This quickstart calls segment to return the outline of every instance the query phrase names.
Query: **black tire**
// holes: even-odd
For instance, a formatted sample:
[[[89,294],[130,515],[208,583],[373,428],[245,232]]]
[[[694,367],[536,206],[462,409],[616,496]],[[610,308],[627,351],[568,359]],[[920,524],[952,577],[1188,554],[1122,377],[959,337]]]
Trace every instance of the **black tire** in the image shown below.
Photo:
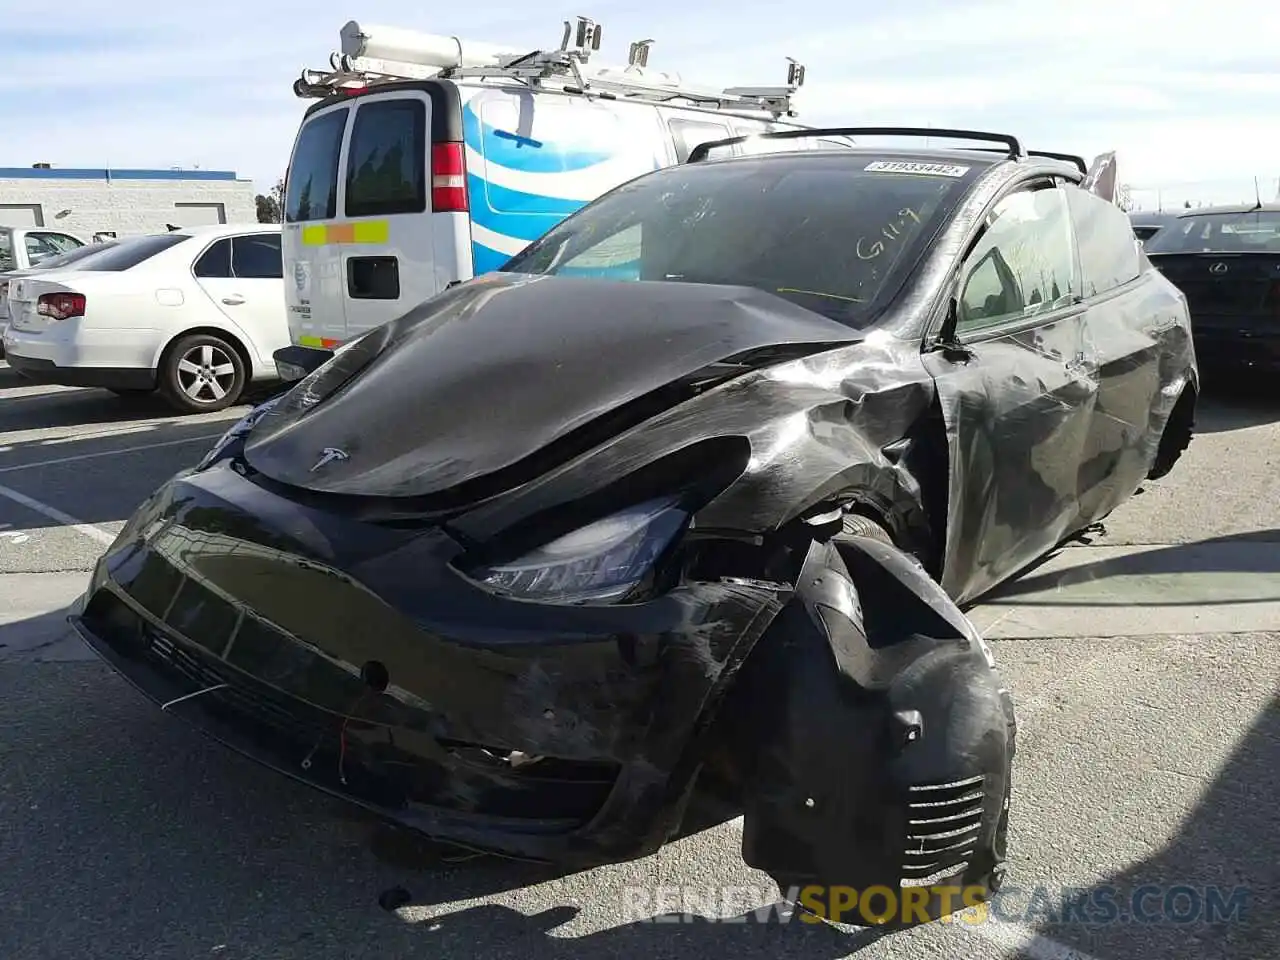
[[[247,378],[246,365],[238,350],[226,340],[216,335],[200,333],[180,337],[166,350],[158,371],[158,390],[167,403],[185,414],[218,411],[238,402],[245,389]]]

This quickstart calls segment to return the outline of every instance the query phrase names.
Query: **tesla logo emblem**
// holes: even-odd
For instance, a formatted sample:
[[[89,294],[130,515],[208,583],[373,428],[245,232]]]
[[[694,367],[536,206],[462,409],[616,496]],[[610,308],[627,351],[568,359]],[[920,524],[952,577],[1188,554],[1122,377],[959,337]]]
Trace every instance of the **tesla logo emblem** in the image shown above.
[[[346,461],[350,458],[345,451],[337,448],[324,448],[321,452],[321,456],[309,472],[315,472],[332,462],[339,461]]]
[[[1220,275],[1226,273],[1229,269],[1227,264],[1223,262],[1219,262],[1212,265],[1210,269],[1210,272],[1216,275]]]

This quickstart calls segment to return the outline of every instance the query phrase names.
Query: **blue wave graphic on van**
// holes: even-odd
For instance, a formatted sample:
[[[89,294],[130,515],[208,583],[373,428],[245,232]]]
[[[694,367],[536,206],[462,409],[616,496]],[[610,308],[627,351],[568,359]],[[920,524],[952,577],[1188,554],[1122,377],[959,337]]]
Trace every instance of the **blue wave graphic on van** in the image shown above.
[[[468,102],[463,108],[464,139],[468,147],[484,156],[488,162],[514,170],[529,173],[555,173],[580,171],[606,162],[617,156],[614,150],[596,150],[568,149],[553,141],[549,142],[522,137],[513,131],[503,131],[481,121]]]
[[[473,267],[473,274],[477,276],[497,270],[510,260],[511,256],[474,241],[472,245]]]
[[[500,187],[473,174],[468,174],[468,186],[471,198],[471,217],[473,222],[488,230],[516,239],[530,242],[538,238],[566,217],[584,206],[586,202],[519,192]]]

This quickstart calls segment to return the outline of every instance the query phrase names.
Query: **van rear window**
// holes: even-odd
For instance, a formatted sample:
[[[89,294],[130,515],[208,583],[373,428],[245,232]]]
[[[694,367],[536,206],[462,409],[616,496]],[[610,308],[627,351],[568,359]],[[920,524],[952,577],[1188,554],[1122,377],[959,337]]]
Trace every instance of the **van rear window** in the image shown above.
[[[337,198],[338,168],[342,138],[350,108],[342,108],[318,115],[307,121],[301,130],[287,176],[287,186],[285,202],[285,222],[301,222],[333,218],[337,216]]]
[[[426,112],[424,103],[416,98],[366,102],[357,108],[347,163],[345,213],[347,217],[387,215],[425,212],[427,208],[426,181]]]

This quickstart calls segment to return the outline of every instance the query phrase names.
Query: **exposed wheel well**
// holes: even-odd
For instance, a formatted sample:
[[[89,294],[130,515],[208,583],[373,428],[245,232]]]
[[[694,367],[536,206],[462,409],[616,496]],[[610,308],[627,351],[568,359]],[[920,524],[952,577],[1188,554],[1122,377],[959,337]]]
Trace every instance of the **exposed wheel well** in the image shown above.
[[[161,351],[157,364],[157,370],[161,369],[170,356],[175,345],[185,337],[196,335],[208,335],[217,337],[224,340],[235,349],[245,366],[245,380],[247,385],[253,379],[254,369],[254,362],[245,344],[234,334],[222,328],[201,326],[183,330],[170,338]]]
[[[1184,386],[1163,428],[1152,465],[1146,479],[1156,480],[1166,476],[1177,463],[1189,444],[1193,434],[1198,392],[1194,383],[1189,380]]]

